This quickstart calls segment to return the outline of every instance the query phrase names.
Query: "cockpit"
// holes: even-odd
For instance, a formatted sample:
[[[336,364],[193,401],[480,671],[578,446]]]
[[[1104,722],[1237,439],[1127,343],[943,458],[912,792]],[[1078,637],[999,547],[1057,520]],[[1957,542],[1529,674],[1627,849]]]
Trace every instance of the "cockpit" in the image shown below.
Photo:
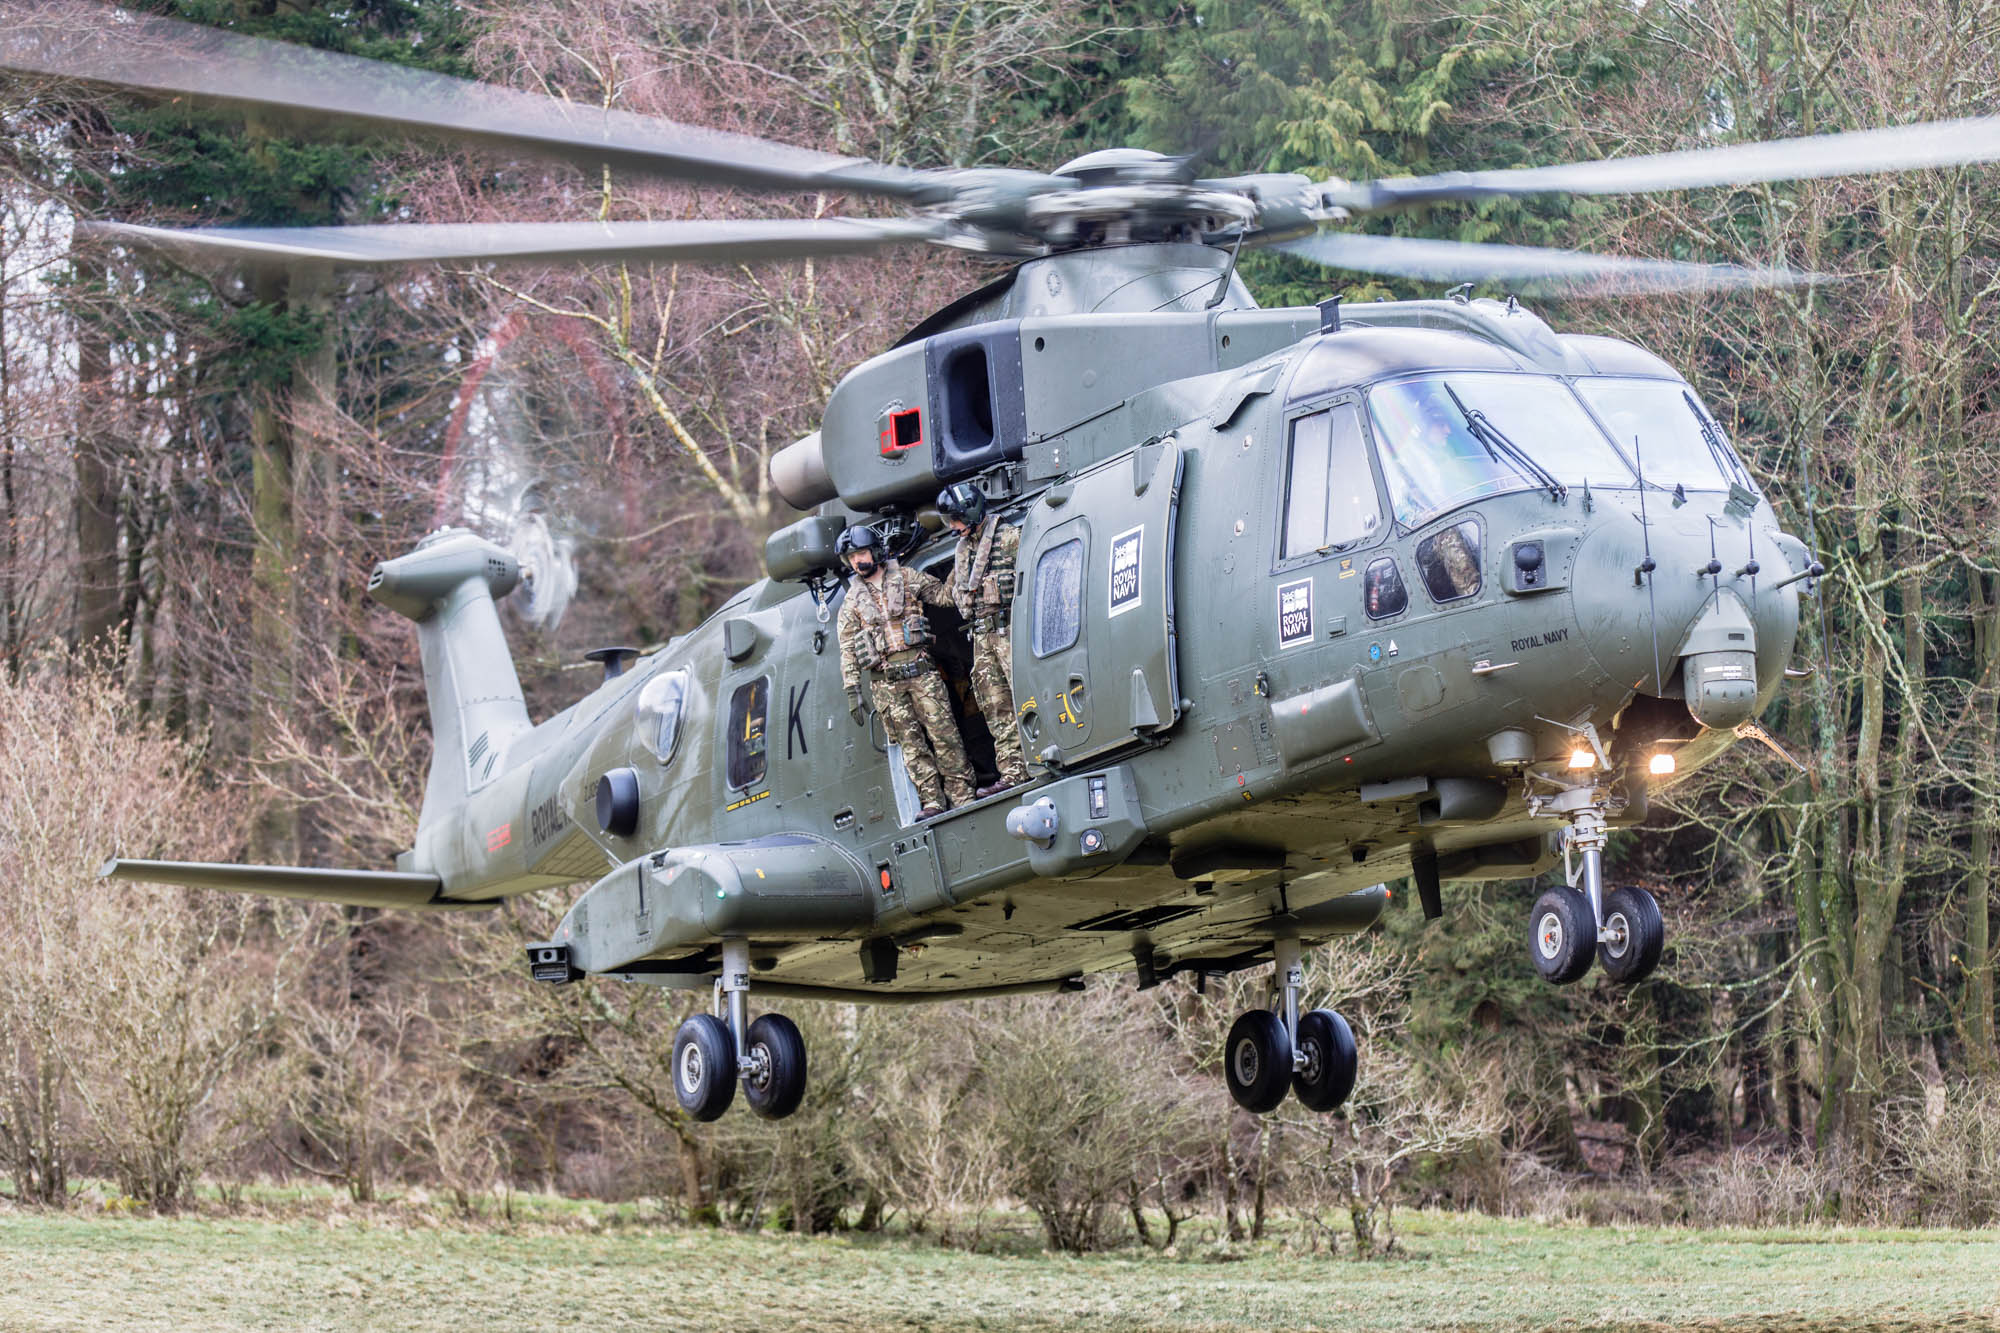
[[[1364,409],[1397,525],[1409,530],[1484,496],[1539,488],[1559,496],[1572,487],[1633,488],[1642,474],[1649,486],[1699,490],[1756,489],[1722,431],[1690,388],[1680,381],[1610,376],[1566,378],[1528,373],[1469,370],[1415,375],[1377,382],[1363,391]],[[1296,435],[1313,437],[1308,447],[1334,453],[1358,450],[1359,440],[1341,441],[1342,413],[1300,418]]]

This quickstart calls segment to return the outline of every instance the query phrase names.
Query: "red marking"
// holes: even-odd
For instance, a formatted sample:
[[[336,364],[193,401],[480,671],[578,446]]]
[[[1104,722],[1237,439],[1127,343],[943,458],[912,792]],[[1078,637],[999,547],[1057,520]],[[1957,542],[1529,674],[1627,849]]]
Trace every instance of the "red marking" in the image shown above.
[[[889,455],[907,451],[922,445],[922,437],[920,409],[913,408],[902,411],[890,413],[883,418],[884,426],[879,435],[879,447],[881,455]],[[899,426],[906,420],[909,424],[912,437],[905,443],[898,443]]]
[[[495,852],[505,847],[511,843],[511,821],[489,831],[486,840],[486,847],[489,852]]]

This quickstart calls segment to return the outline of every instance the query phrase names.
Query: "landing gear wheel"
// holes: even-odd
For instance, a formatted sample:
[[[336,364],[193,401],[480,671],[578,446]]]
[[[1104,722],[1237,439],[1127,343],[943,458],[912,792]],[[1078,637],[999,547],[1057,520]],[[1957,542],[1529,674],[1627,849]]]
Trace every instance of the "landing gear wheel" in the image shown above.
[[[1581,891],[1558,885],[1546,891],[1537,901],[1531,915],[1530,956],[1540,976],[1553,984],[1569,984],[1583,977],[1588,970],[1596,947],[1596,925],[1589,901]]]
[[[1355,1039],[1346,1020],[1334,1010],[1316,1009],[1299,1018],[1297,1044],[1306,1062],[1292,1077],[1292,1090],[1302,1105],[1316,1112],[1329,1112],[1342,1105],[1352,1091],[1358,1072],[1358,1053]]]
[[[737,1067],[734,1045],[726,1024],[711,1014],[696,1014],[684,1022],[676,1032],[671,1059],[675,1095],[682,1108],[699,1121],[714,1121],[726,1111],[734,1097]]]
[[[1271,1011],[1253,1010],[1237,1018],[1226,1039],[1224,1057],[1226,1082],[1233,1099],[1245,1109],[1261,1114],[1275,1110],[1281,1103],[1293,1078],[1292,1044],[1282,1021]]]
[[[751,1071],[742,1076],[743,1093],[751,1110],[761,1117],[774,1120],[789,1116],[799,1107],[806,1087],[807,1063],[805,1044],[794,1022],[781,1014],[766,1014],[755,1020],[748,1029],[745,1053],[752,1065]]]
[[[1612,937],[1598,944],[1598,958],[1606,974],[1620,983],[1635,984],[1650,976],[1660,962],[1664,945],[1664,923],[1657,902],[1647,890],[1634,886],[1616,888],[1604,900],[1606,932]]]

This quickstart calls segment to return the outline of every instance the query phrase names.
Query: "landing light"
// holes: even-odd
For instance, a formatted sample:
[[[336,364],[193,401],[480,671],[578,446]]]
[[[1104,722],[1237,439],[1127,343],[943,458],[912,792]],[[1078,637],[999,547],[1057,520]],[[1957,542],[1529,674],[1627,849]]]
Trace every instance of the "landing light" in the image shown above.
[[[1588,770],[1596,767],[1596,761],[1594,753],[1587,749],[1578,748],[1572,751],[1568,760],[1568,767],[1572,770]]]
[[[1650,757],[1649,770],[1652,775],[1670,775],[1676,772],[1676,759],[1671,753],[1659,752]]]

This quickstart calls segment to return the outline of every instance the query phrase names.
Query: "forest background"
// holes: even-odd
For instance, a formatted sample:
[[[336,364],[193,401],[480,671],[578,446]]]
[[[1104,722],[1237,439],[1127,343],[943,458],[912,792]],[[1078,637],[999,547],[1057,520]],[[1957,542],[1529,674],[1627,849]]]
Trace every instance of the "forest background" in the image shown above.
[[[1653,887],[1669,914],[1669,958],[1648,985],[1544,988],[1522,955],[1530,882],[1458,886],[1440,923],[1406,909],[1316,963],[1311,986],[1357,1022],[1363,1082],[1342,1114],[1248,1117],[1227,1101],[1216,1066],[1223,1027],[1262,982],[1193,989],[1102,979],[1083,996],[888,1010],[795,1005],[815,1060],[806,1108],[789,1122],[689,1122],[673,1100],[665,1055],[688,996],[636,986],[533,987],[518,960],[565,904],[546,894],[476,917],[402,916],[97,883],[105,853],[382,866],[410,841],[429,745],[413,635],[363,595],[368,568],[443,521],[540,542],[575,578],[505,612],[537,717],[584,692],[587,647],[669,639],[757,574],[762,538],[789,513],[763,480],[768,454],[813,427],[838,375],[989,272],[960,257],[592,272],[440,272],[242,285],[134,254],[69,250],[74,219],[241,223],[837,213],[851,204],[623,183],[395,144],[291,139],[283,128],[20,81],[0,87],[0,990],[0,1167],[16,1200],[54,1208],[108,1196],[171,1212],[271,1179],[329,1178],[359,1202],[415,1191],[470,1216],[525,1188],[662,1204],[689,1221],[815,1229],[897,1225],[977,1246],[1005,1200],[1027,1207],[1057,1248],[1170,1243],[1191,1218],[1234,1237],[1292,1218],[1328,1248],[1365,1256],[1394,1247],[1394,1207],[1411,1203],[1650,1220],[1988,1224],[2000,1215],[2000,1094],[1991,923],[2000,769],[2000,530],[1994,521],[2000,171],[1975,169],[1663,196],[1440,207],[1371,221],[1373,230],[1811,268],[1844,283],[1761,295],[1535,300],[1558,326],[1634,337],[1685,371],[1720,413],[1774,505],[1836,571],[1804,619],[1799,660],[1815,667],[1764,719],[1811,773],[1743,745],[1612,844],[1617,878]],[[1038,165],[1121,143],[1201,154],[1211,174],[1275,169],[1358,176],[1598,157],[2000,111],[2000,15],[1991,3],[1193,0],[364,0],[150,5],[202,22],[898,163]],[[1330,274],[1278,256],[1244,257],[1264,304],[1436,294],[1435,286]]]

